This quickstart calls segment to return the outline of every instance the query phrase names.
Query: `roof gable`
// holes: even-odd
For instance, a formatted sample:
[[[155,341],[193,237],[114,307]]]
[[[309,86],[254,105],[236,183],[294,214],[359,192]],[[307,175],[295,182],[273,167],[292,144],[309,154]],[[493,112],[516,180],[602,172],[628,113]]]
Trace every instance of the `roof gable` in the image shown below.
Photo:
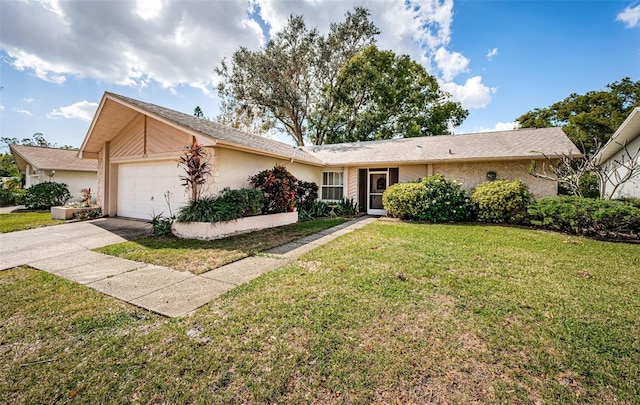
[[[621,150],[622,150],[623,145],[628,144],[640,136],[640,107],[636,107],[629,115],[604,146],[603,147],[596,158],[600,162],[604,162],[613,156]]]
[[[206,119],[193,116],[153,104],[144,102],[108,92],[105,93],[90,128],[81,148],[81,153],[97,153],[102,147],[103,142],[111,140],[124,126],[139,114],[145,114],[168,124],[186,131],[195,136],[203,136],[209,139],[212,145],[216,145],[249,151],[255,153],[306,162],[311,164],[322,165],[321,161],[311,154],[296,147],[264,137],[247,133]],[[111,121],[121,121],[116,125]]]
[[[98,166],[97,161],[93,160],[83,160],[78,157],[78,151],[76,150],[53,148],[45,147],[29,146],[13,144],[9,146],[20,171],[24,173],[27,163],[36,170],[56,170],[97,172]]]

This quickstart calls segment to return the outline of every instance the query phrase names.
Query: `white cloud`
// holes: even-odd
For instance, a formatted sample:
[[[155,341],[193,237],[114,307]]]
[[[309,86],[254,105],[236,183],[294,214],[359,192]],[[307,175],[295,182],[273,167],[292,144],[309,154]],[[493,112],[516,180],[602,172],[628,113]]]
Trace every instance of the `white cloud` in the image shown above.
[[[308,26],[326,34],[331,22],[343,21],[345,13],[357,6],[363,6],[371,10],[371,19],[383,33],[377,38],[380,49],[390,49],[399,54],[407,54],[445,82],[450,82],[460,73],[469,71],[469,59],[451,47],[451,28],[454,16],[452,0],[361,0],[333,1],[303,0],[297,1],[263,0],[203,2],[189,2],[177,0],[122,0],[116,8],[111,1],[69,1],[47,0],[40,2],[4,1],[0,22],[3,28],[0,44],[15,69],[28,71],[43,80],[60,84],[72,76],[142,89],[155,83],[168,90],[185,85],[211,94],[215,83],[213,69],[223,58],[228,57],[240,46],[258,50],[268,38],[259,23],[267,23],[266,31],[275,32],[282,28],[291,14],[303,15]],[[472,108],[487,105],[493,90],[482,84],[480,77],[469,79],[463,87],[450,83],[448,90]]]
[[[28,103],[31,103],[36,99],[32,98],[23,98],[23,102],[24,101]]]
[[[12,108],[11,110],[18,113],[30,116],[33,116],[33,114],[29,111],[25,109],[21,108]]]
[[[627,28],[633,28],[639,26],[640,18],[640,5],[634,7],[628,6],[621,12],[617,15],[616,20],[624,23]]]
[[[442,73],[443,80],[450,81],[460,73],[468,71],[469,60],[461,54],[457,52],[450,52],[441,46],[435,53],[435,61],[439,69]]]
[[[1,104],[0,105],[0,112],[3,112],[5,108],[5,106]]]
[[[489,87],[482,83],[482,78],[479,76],[470,77],[463,86],[453,82],[447,82],[440,84],[443,89],[451,94],[454,101],[459,101],[465,109],[476,109],[485,108],[491,101],[492,95],[496,92],[496,88]]]
[[[513,130],[518,128],[518,123],[516,122],[497,122],[494,127],[490,128],[486,128],[482,127],[474,128],[474,132],[485,132],[506,131]]]
[[[81,101],[68,106],[64,106],[47,113],[47,117],[51,119],[63,118],[66,119],[77,119],[85,121],[91,121],[93,117],[98,106],[96,102]]]
[[[486,57],[488,60],[493,60],[494,57],[498,55],[498,48],[492,48],[494,49],[490,49],[487,54]]]
[[[61,84],[70,76],[93,79],[103,82],[138,87],[141,80],[152,80],[167,88],[184,84],[207,91],[212,89],[212,71],[222,58],[229,55],[241,45],[255,50],[264,40],[262,30],[257,23],[248,20],[249,4],[239,1],[201,2],[167,1],[158,3],[154,0],[121,1],[116,8],[111,1],[62,1],[50,0],[46,2],[25,2],[19,1],[3,2],[0,23],[3,28],[0,46],[8,55],[15,69],[29,71],[42,80]]]

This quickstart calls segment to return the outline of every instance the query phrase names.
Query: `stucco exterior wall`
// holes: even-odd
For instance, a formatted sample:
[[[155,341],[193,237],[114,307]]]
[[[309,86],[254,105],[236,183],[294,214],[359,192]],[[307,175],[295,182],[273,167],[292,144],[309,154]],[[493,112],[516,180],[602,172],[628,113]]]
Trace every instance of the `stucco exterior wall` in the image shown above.
[[[217,177],[217,190],[209,190],[213,193],[216,193],[227,187],[234,189],[243,188],[250,188],[248,177],[266,169],[271,169],[277,164],[285,166],[297,179],[316,183],[320,186],[322,168],[296,162],[292,163],[288,160],[277,159],[272,157],[261,156],[245,152],[222,148],[215,148],[215,169]],[[210,188],[215,188],[216,186],[210,184]]]
[[[98,183],[96,172],[69,171],[59,170],[55,170],[55,175],[51,175],[52,170],[39,170],[32,172],[30,166],[28,165],[29,170],[26,172],[30,174],[26,176],[29,180],[25,185],[26,188],[40,183],[47,182],[63,183],[66,184],[72,197],[70,201],[79,201],[82,196],[80,190],[84,188],[90,188],[95,193]],[[92,200],[96,198],[94,193]]]
[[[59,183],[66,183],[70,192],[72,197],[71,201],[79,201],[82,196],[81,189],[87,188],[91,188],[92,193],[95,193],[97,189],[97,176],[96,172],[63,171],[57,170],[54,177],[52,177],[52,181]],[[92,197],[92,201],[96,199],[95,194]]]
[[[557,183],[552,181],[536,178],[532,176],[528,173],[530,161],[496,161],[492,162],[475,162],[467,163],[433,164],[433,174],[441,174],[447,179],[460,181],[464,190],[469,191],[474,187],[479,184],[486,181],[486,175],[488,171],[495,171],[497,179],[502,179],[513,180],[518,179],[527,184],[531,193],[537,198],[557,195]]]
[[[617,189],[613,198],[631,197],[640,198],[640,173],[626,182]],[[631,142],[627,144],[627,148],[632,155],[636,153],[640,148],[640,135]],[[608,162],[615,160],[621,161],[623,154],[626,158],[626,153],[621,150],[620,152],[610,158]],[[605,195],[610,194],[614,186],[610,182],[605,185]],[[620,176],[626,175],[626,169],[619,169]]]

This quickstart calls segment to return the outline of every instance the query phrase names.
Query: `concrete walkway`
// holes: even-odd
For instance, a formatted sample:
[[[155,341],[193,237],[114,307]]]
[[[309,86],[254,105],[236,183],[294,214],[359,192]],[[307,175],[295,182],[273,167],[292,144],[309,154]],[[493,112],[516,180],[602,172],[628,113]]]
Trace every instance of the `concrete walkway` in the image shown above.
[[[151,226],[145,222],[112,218],[68,224],[0,235],[0,270],[24,264],[88,286],[106,294],[138,306],[169,317],[184,316],[228,291],[259,276],[264,273],[279,267],[309,251],[338,237],[373,222],[375,218],[361,217],[343,224],[268,251],[263,255],[249,257],[200,275],[96,253],[92,249],[149,234]]]

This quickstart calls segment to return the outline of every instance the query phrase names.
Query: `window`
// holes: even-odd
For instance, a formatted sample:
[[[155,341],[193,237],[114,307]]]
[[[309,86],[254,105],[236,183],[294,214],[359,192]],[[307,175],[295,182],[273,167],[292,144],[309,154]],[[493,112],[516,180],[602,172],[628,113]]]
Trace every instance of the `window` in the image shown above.
[[[343,187],[344,185],[343,172],[322,172],[321,200],[341,200],[343,197]]]

